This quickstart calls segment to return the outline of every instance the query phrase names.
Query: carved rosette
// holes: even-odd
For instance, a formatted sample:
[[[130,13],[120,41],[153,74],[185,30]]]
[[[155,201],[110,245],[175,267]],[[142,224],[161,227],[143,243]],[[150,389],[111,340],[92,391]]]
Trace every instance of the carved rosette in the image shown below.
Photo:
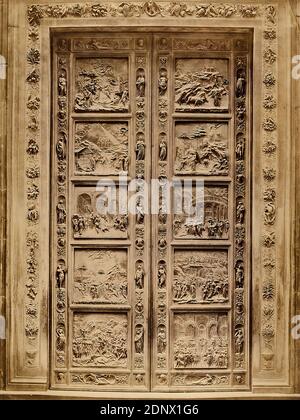
[[[39,280],[40,268],[39,264],[40,256],[40,233],[39,229],[40,213],[40,91],[41,87],[40,82],[41,75],[40,66],[40,51],[39,32],[38,30],[33,38],[29,27],[27,42],[26,65],[26,135],[24,147],[26,151],[26,165],[25,169],[26,191],[26,251],[25,255],[26,261],[26,271],[24,309],[24,343],[25,348],[24,355],[24,364],[26,368],[38,368],[40,363],[40,335],[41,331],[40,326],[40,284]]]
[[[264,370],[273,370],[275,367],[276,343],[277,293],[276,266],[276,227],[277,205],[277,168],[278,164],[277,153],[278,136],[277,129],[277,107],[278,99],[277,76],[278,72],[277,59],[278,51],[277,28],[277,10],[276,6],[270,5],[265,8],[265,26],[264,39],[263,72],[265,76],[265,82],[263,85],[263,101],[262,148],[264,167],[263,165],[262,182],[263,188],[262,193],[263,211],[262,218],[264,227],[262,236],[263,252],[263,273],[261,287],[261,332],[260,336],[261,344],[261,368]]]
[[[233,348],[234,362],[234,369],[243,370],[247,368],[247,358],[248,328],[246,308],[248,307],[247,301],[248,283],[248,270],[247,261],[249,256],[246,239],[247,229],[246,223],[248,219],[246,212],[250,207],[246,205],[249,201],[249,192],[247,186],[248,173],[246,156],[249,155],[248,111],[248,93],[249,89],[248,70],[248,55],[239,55],[235,57],[235,113],[235,142],[236,157],[235,204],[236,208],[235,213],[235,250],[234,269],[235,273],[234,288],[234,315],[233,336],[234,350]]]
[[[56,55],[56,87],[54,83],[54,87],[56,94],[56,124],[54,146],[55,165],[54,172],[56,178],[54,195],[55,199],[53,212],[55,224],[54,227],[54,247],[56,254],[53,259],[53,283],[54,309],[53,348],[55,349],[54,358],[54,364],[61,375],[67,367],[67,332],[68,328],[66,307],[67,303],[67,279],[68,257],[67,253],[68,217],[68,192],[67,179],[68,169],[69,123],[68,119],[69,83],[69,56],[66,45],[63,53],[58,52]],[[65,382],[57,376],[56,381],[59,384]],[[61,41],[57,48],[60,52]],[[63,375],[64,380],[67,378]]]

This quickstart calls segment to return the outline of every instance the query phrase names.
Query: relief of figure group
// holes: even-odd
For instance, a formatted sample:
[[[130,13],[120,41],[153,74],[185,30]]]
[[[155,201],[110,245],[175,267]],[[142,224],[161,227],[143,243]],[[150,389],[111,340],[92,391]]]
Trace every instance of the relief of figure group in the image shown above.
[[[128,63],[127,59],[120,58],[110,59],[105,58],[85,59],[77,59],[76,66],[76,84],[75,111],[106,112],[127,112],[129,109],[129,94],[128,71]]]
[[[229,301],[228,257],[227,253],[222,251],[215,252],[205,251],[190,251],[188,254],[184,252],[176,254],[174,270],[173,289],[173,302],[180,304],[186,304],[199,303],[204,304],[221,303],[225,303]]]
[[[228,125],[224,123],[178,123],[175,128],[176,138],[176,147],[175,170],[175,174],[215,175],[226,176],[229,174],[229,161],[228,138]]]
[[[189,201],[193,210],[198,212],[192,216],[185,211],[185,213],[176,215],[173,223],[175,238],[208,239],[228,239],[229,237],[230,225],[228,217],[228,187],[204,187],[204,192],[203,196],[200,196],[200,192],[195,188],[187,188],[185,196],[185,200],[190,197]]]
[[[186,314],[180,315],[175,315],[175,331],[174,354],[174,367],[178,369],[190,368],[207,369],[226,369],[228,366],[229,349],[228,334],[228,321],[227,316],[202,314],[190,315]]]
[[[223,60],[181,59],[176,60],[175,87],[175,110],[178,112],[208,112],[213,111],[218,112],[228,109],[228,103],[229,91],[228,87],[229,83],[227,76],[228,71],[227,67],[227,63]]]
[[[121,172],[127,172],[129,164],[128,151],[128,123],[122,123],[114,122],[112,123],[90,123],[82,124],[78,123],[76,126],[75,145],[74,155],[75,159],[75,172],[81,175],[117,175]]]
[[[73,349],[73,365],[82,367],[86,366],[91,367],[126,367],[128,358],[128,324],[126,315],[100,314],[89,314],[81,315],[74,316]]]
[[[96,238],[100,237],[127,238],[128,221],[128,214],[114,214],[117,212],[113,209],[118,209],[118,205],[117,201],[109,203],[108,200],[107,195],[100,192],[95,192],[92,187],[89,192],[87,187],[84,193],[78,194],[77,199],[76,213],[72,217],[72,221],[73,233],[75,238]],[[112,212],[108,211],[111,205]]]
[[[94,250],[75,250],[75,257],[74,284],[74,301],[77,303],[104,303],[109,304],[126,303],[128,299],[127,258],[126,250],[114,250],[96,249]]]

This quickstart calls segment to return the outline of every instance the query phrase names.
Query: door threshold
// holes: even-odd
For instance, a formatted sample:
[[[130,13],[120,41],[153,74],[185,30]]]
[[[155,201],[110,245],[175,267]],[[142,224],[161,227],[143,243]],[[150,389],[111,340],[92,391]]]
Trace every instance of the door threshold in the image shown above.
[[[36,391],[32,392],[16,391],[0,391],[0,400],[21,400],[25,399],[32,400],[80,400],[132,400],[130,399],[139,400],[300,400],[300,394],[281,394],[277,393],[259,394],[251,392],[237,392],[225,393],[221,392],[177,393],[153,393],[149,392],[143,393],[119,393],[113,392],[109,393],[105,392],[88,392],[66,391],[52,391]]]

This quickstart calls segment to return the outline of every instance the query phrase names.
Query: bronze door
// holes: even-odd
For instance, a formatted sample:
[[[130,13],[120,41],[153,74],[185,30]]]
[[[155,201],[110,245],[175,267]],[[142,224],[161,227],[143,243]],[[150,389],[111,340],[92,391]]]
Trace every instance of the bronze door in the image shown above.
[[[192,33],[105,33],[58,35],[53,36],[53,56],[52,263],[52,387],[89,390],[182,391],[249,389],[249,339],[250,205],[250,93],[251,43],[248,34],[200,32]],[[201,190],[204,197],[201,219],[191,218],[187,203],[197,206],[199,181],[205,181]],[[155,197],[154,184],[159,192]]]

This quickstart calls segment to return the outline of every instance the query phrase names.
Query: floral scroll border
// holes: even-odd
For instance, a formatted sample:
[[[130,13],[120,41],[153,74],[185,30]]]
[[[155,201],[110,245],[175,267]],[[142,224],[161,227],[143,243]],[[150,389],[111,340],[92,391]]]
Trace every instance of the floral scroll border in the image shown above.
[[[276,234],[275,230],[277,206],[277,166],[278,162],[277,157],[278,138],[277,125],[277,118],[278,90],[277,85],[278,65],[277,61],[278,57],[278,36],[277,31],[278,23],[276,10],[274,6],[267,6],[264,27],[263,68],[264,79],[263,82],[263,136],[262,149],[264,166],[262,175],[263,195],[264,206],[262,215],[264,227],[263,232],[263,281],[261,285],[261,298],[262,302],[261,315],[261,368],[265,370],[275,370],[276,339],[276,308],[277,304],[276,299],[277,294],[276,275]]]
[[[25,284],[26,296],[24,301],[25,367],[34,368],[39,366],[40,327],[39,316],[41,309],[39,300],[41,291],[39,281],[40,231],[39,227],[41,202],[40,197],[41,180],[40,175],[41,168],[40,155],[41,134],[40,130],[41,114],[40,110],[41,100],[41,60],[40,25],[43,19],[52,18],[92,18],[119,17],[171,17],[182,18],[186,17],[203,18],[230,18],[263,19],[264,24],[263,81],[264,98],[263,103],[262,146],[263,160],[267,164],[262,170],[264,208],[262,218],[264,227],[262,238],[264,270],[260,293],[263,301],[261,316],[261,368],[271,370],[275,368],[276,340],[276,298],[277,294],[276,275],[276,235],[275,231],[276,217],[277,153],[277,88],[277,59],[278,51],[277,30],[278,24],[277,5],[252,4],[248,5],[237,4],[189,3],[180,2],[164,3],[150,1],[146,2],[114,3],[102,3],[35,5],[28,6],[27,12],[28,24],[27,30],[26,73],[26,145],[27,159],[25,171],[25,177],[27,185],[26,238],[26,256],[27,276]]]

